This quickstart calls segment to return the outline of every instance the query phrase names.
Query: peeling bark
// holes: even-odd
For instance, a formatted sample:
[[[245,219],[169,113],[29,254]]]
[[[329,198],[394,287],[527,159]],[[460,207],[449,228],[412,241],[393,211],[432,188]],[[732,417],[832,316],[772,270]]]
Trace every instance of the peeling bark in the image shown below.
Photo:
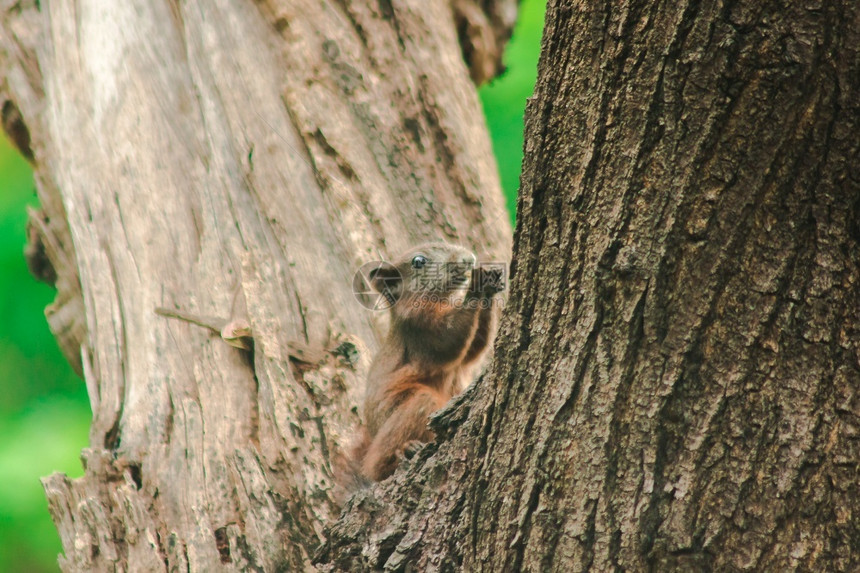
[[[363,263],[434,237],[465,243],[491,261],[509,256],[510,230],[480,105],[459,45],[455,10],[445,1],[308,0],[106,2],[61,0],[0,2],[0,101],[5,126],[33,164],[42,210],[31,214],[29,259],[33,268],[58,287],[57,301],[46,312],[64,351],[86,380],[93,411],[90,445],[84,452],[85,476],[74,481],[57,474],[44,480],[50,510],[63,540],[62,570],[308,570],[326,523],[337,515],[333,470],[358,421],[356,411],[365,371],[385,319],[361,308],[352,294],[352,274]],[[155,313],[160,306],[185,314],[250,324],[255,347],[251,353],[229,345],[210,329]],[[483,47],[482,60],[498,61],[512,22],[513,0],[482,3],[495,44]]]
[[[511,291],[491,372],[465,395],[433,420],[439,438],[398,470],[391,479],[352,498],[316,558],[326,570],[445,571],[856,571],[860,566],[860,392],[860,12],[857,2],[768,4],[750,0],[705,3],[549,1],[537,89],[527,109],[525,157],[514,250]]]

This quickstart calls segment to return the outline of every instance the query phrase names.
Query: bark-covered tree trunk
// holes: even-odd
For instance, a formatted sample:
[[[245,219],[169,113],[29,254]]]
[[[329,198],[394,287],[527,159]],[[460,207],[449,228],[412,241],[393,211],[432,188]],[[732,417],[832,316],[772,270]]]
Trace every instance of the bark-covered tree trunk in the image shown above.
[[[860,91],[860,5],[854,1],[771,3],[751,0],[700,2],[550,0],[537,88],[527,110],[526,149],[514,251],[511,291],[491,372],[433,421],[440,438],[384,484],[353,497],[320,554],[320,562],[335,570],[498,571],[857,571],[860,567]]]
[[[0,99],[4,127],[34,166],[42,211],[33,213],[28,254],[32,270],[60,289],[47,315],[64,351],[86,381],[94,414],[83,478],[72,481],[59,474],[44,480],[49,504],[64,546],[63,570],[83,570],[305,570],[338,506],[333,500],[333,468],[353,430],[366,367],[383,326],[381,317],[360,307],[352,292],[352,275],[361,264],[431,237],[466,243],[491,260],[509,255],[510,228],[474,83],[495,73],[516,12],[516,0],[187,0],[5,0],[0,3]],[[253,352],[234,348],[209,328],[155,313],[160,306],[169,314],[190,314],[217,331],[228,322],[252,328]]]

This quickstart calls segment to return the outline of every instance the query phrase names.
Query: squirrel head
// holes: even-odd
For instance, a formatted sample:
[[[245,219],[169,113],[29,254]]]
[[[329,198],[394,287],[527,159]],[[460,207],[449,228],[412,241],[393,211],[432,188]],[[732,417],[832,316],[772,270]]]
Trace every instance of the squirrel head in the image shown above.
[[[372,287],[385,296],[392,305],[402,300],[412,300],[418,296],[435,297],[439,299],[464,296],[471,283],[472,274],[476,261],[475,254],[463,247],[443,242],[435,242],[421,245],[411,249],[397,258],[394,262],[381,265],[370,273]]]

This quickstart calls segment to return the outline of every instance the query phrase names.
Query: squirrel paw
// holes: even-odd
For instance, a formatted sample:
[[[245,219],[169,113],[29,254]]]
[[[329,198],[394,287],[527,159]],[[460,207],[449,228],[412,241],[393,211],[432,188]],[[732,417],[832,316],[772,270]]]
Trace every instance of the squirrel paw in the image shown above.
[[[485,296],[491,296],[506,289],[504,268],[496,265],[484,265],[476,268],[473,272],[473,287]]]

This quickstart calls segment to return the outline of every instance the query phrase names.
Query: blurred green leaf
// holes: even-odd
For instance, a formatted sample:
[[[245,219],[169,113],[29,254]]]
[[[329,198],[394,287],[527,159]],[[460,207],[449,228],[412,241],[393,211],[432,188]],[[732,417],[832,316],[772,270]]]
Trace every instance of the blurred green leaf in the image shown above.
[[[37,205],[31,169],[4,137],[0,137],[0,293],[0,389],[0,503],[0,571],[58,571],[56,556],[62,550],[57,533],[50,518],[39,478],[59,470],[75,477],[82,474],[79,452],[87,443],[88,427],[91,417],[84,384],[73,373],[60,352],[44,318],[44,308],[54,298],[54,288],[37,282],[29,275],[23,255],[28,205]]]
[[[516,202],[523,155],[523,123],[526,100],[533,93],[537,75],[537,66],[546,4],[546,0],[525,0],[521,3],[519,19],[505,55],[506,73],[480,90],[480,94],[499,167],[500,177],[512,220],[516,212]]]

